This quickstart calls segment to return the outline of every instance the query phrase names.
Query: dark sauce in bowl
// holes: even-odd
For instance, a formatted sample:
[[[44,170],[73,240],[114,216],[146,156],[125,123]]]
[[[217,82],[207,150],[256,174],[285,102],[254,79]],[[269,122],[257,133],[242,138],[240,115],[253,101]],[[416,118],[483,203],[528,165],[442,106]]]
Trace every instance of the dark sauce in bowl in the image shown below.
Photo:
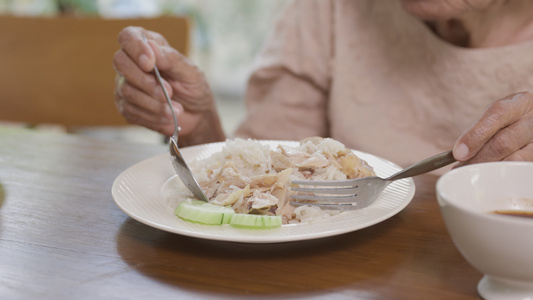
[[[503,215],[513,216],[527,218],[532,218],[533,220],[533,211],[529,211],[511,210],[495,210],[497,211],[493,211],[493,213]]]

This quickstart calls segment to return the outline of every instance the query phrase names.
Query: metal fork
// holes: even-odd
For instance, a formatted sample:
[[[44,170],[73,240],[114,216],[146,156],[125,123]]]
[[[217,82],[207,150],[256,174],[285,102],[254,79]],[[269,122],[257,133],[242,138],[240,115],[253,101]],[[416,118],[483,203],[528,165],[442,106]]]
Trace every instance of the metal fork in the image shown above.
[[[178,125],[177,119],[168,94],[165,88],[160,74],[158,69],[154,64],[154,70],[155,76],[163,91],[166,100],[171,112],[173,119],[175,129],[173,135],[169,139],[169,144],[170,152],[172,159],[172,164],[176,172],[182,181],[185,185],[198,199],[208,202],[208,199],[195,178],[180,152],[178,146],[178,135],[180,128]],[[143,34],[143,40],[147,43],[147,37]]]
[[[294,185],[298,185],[298,187],[292,187],[291,190],[300,193],[291,195],[295,201],[291,201],[291,204],[297,206],[306,205],[317,206],[328,209],[346,210],[347,209],[360,209],[368,206],[374,202],[388,185],[393,181],[410,177],[426,173],[443,167],[456,161],[451,150],[431,157],[414,164],[386,178],[382,178],[374,176],[348,180],[331,180],[323,181],[301,180],[295,180],[291,182]]]

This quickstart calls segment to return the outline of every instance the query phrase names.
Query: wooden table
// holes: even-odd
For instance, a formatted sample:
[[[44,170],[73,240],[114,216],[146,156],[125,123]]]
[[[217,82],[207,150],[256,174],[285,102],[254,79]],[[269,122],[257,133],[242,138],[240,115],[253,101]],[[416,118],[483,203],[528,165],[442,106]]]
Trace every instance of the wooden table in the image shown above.
[[[436,177],[427,175],[416,178],[416,195],[406,209],[386,221],[362,230],[338,236],[314,240],[274,244],[250,244],[202,240],[161,231],[131,219],[116,206],[111,195],[112,182],[123,170],[141,160],[165,152],[165,145],[139,145],[95,140],[77,136],[0,127],[0,299],[247,299],[252,298],[273,299],[478,299],[476,286],[482,275],[471,267],[460,255],[449,238],[439,211],[434,189]]]

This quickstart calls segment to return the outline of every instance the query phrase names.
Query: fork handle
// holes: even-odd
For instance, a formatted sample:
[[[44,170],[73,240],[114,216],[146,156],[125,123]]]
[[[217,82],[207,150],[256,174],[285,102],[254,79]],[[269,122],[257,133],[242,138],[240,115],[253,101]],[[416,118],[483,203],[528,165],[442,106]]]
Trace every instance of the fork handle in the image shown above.
[[[440,168],[450,164],[457,161],[453,156],[452,151],[447,151],[428,158],[412,165],[400,171],[385,179],[385,180],[389,181],[393,181],[426,173]]]

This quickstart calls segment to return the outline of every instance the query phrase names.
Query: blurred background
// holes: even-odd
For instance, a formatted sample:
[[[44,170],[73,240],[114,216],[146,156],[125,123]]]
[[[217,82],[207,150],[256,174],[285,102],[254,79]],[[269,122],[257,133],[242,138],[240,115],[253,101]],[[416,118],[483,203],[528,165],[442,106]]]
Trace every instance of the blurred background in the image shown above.
[[[224,128],[227,134],[232,134],[244,114],[243,96],[253,59],[261,48],[280,12],[289,0],[145,0],[0,0],[0,14],[30,17],[42,17],[71,16],[83,18],[92,17],[115,19],[122,18],[149,18],[168,15],[188,16],[192,20],[191,47],[189,56],[205,73],[216,97]],[[78,132],[100,138],[121,139],[143,142],[161,142],[160,136],[142,128],[130,127],[119,130],[107,130],[87,128]],[[47,127],[53,129],[53,125]]]

